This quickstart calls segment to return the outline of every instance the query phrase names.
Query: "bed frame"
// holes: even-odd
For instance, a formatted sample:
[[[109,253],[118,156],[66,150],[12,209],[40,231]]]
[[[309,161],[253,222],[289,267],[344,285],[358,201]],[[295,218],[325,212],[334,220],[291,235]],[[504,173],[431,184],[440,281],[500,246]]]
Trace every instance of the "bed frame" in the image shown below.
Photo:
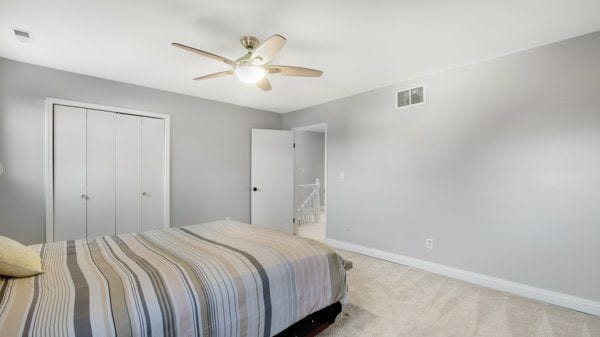
[[[321,332],[334,323],[337,316],[342,310],[342,306],[340,302],[337,302],[306,317],[275,336],[276,337],[312,337]]]

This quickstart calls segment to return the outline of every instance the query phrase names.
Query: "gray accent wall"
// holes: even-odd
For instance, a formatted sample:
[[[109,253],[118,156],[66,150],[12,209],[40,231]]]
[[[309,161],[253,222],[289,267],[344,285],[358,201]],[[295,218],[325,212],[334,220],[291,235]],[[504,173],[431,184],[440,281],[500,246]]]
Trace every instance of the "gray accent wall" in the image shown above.
[[[283,121],[284,129],[327,122],[328,129],[328,238],[383,250],[593,300],[600,301],[600,59],[600,33],[594,33],[519,53],[435,74],[286,114]],[[426,104],[395,109],[396,92],[419,85],[426,85]],[[434,238],[434,250],[425,249],[425,238]],[[345,179],[340,179],[340,171],[345,171]],[[391,61],[390,66],[402,67]]]
[[[45,98],[51,97],[153,112],[171,114],[171,225],[175,226],[198,223],[229,217],[249,222],[250,213],[250,128],[280,129],[282,121],[280,114],[122,83],[37,66],[0,58],[0,161],[4,164],[5,172],[0,177],[0,234],[28,244],[43,242],[45,235],[44,142],[44,120]]]

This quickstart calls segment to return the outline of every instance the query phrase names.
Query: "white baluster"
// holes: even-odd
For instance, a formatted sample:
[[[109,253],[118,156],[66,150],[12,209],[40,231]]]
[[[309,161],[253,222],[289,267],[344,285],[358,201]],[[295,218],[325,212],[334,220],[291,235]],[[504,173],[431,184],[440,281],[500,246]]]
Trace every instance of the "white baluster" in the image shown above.
[[[297,210],[298,216],[298,225],[301,226],[301,225],[314,224],[320,222],[320,182],[317,178],[314,184],[298,185],[295,187],[299,189],[302,197],[302,202]]]

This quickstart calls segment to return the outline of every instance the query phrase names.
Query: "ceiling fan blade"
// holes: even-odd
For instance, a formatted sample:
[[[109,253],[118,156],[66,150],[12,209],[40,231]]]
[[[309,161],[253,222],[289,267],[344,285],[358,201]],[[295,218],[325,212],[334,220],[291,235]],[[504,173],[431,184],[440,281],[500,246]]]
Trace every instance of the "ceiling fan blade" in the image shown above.
[[[281,49],[287,40],[281,35],[275,34],[266,40],[255,49],[252,54],[251,57],[252,60],[256,59],[260,59],[260,65],[265,64],[275,57],[275,56]]]
[[[227,71],[226,71],[210,74],[194,78],[194,80],[203,80],[215,78],[224,77],[233,74],[234,72],[233,70],[229,70]]]
[[[233,61],[224,57],[208,52],[201,50],[188,46],[178,43],[173,42],[172,45],[185,50],[202,55],[206,57],[221,61],[229,65],[234,66],[237,64]]]
[[[271,84],[267,77],[264,77],[264,78],[257,82],[256,85],[256,86],[264,91],[270,91],[272,88]]]
[[[291,66],[273,65],[269,65],[266,67],[269,73],[279,74],[282,75],[289,76],[312,77],[319,77],[324,73],[319,70],[301,67]]]

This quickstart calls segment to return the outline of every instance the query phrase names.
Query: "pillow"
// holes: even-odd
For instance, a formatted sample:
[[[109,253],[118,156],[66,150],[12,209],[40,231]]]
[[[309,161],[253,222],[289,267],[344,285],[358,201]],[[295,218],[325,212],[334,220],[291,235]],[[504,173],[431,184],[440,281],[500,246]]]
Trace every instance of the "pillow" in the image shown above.
[[[27,277],[37,275],[42,273],[41,259],[38,253],[33,249],[11,239],[6,237],[0,236],[0,275],[12,277]]]

